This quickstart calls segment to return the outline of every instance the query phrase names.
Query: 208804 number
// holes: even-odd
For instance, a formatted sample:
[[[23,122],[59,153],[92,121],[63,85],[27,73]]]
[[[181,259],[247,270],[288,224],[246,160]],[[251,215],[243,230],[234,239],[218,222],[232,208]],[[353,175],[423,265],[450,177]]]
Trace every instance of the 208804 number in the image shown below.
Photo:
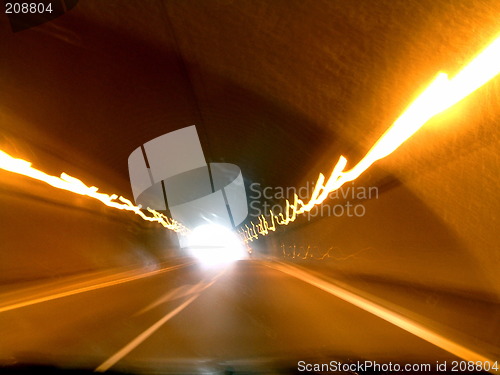
[[[452,361],[451,366],[452,364],[451,371],[456,372],[470,372],[474,371],[481,372],[481,371],[488,372],[492,371],[497,372],[499,369],[498,361],[493,362],[487,361]]]
[[[50,3],[46,4],[42,3],[6,3],[5,13],[10,14],[33,14],[52,13],[52,4]]]

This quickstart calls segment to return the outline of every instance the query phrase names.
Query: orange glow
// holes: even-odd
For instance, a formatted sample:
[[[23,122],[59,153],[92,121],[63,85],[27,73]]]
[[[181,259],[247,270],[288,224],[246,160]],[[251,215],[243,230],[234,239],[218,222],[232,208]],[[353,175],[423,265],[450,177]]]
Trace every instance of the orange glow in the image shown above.
[[[152,222],[157,222],[166,228],[176,232],[183,233],[189,231],[183,225],[157,211],[147,208],[147,211],[153,215],[148,217],[141,209],[141,206],[136,206],[129,200],[121,196],[114,194],[110,195],[98,192],[98,188],[93,186],[89,187],[80,180],[63,172],[60,177],[52,176],[32,167],[31,163],[25,160],[15,158],[0,149],[0,168],[8,171],[26,176],[46,183],[56,188],[72,192],[73,193],[90,197],[97,200],[110,207],[133,212],[144,220]]]
[[[338,189],[348,182],[355,180],[372,165],[377,161],[386,157],[391,154],[433,117],[454,105],[488,82],[500,73],[500,37],[495,40],[453,78],[449,79],[447,74],[439,73],[434,80],[421,95],[417,98],[379,139],[358,164],[351,169],[344,172],[347,162],[345,157],[341,155],[326,183],[325,176],[320,174],[309,202],[305,204],[295,193],[293,205],[287,199],[284,213],[275,214],[271,211],[268,220],[265,215],[260,215],[258,224],[251,223],[251,227],[246,225],[238,231],[246,242],[251,241],[276,230],[276,225],[287,225],[295,220],[298,215],[308,212],[315,206],[320,204],[327,198],[328,194]]]

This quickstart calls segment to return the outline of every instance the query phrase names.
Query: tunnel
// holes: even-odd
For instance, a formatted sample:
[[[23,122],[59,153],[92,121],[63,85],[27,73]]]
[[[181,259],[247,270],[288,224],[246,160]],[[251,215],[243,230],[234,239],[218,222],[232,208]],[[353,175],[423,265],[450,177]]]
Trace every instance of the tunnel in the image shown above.
[[[88,372],[213,374],[344,373],[499,373],[500,357],[499,137],[500,105],[500,3],[492,0],[410,0],[346,1],[262,0],[34,1],[6,1],[0,25],[0,373]],[[388,137],[400,137],[387,146]]]

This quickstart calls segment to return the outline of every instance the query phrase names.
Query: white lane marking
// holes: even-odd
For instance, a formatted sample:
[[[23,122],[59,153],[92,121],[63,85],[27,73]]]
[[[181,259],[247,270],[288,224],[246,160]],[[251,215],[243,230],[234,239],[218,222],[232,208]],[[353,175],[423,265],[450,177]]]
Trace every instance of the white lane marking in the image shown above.
[[[222,274],[222,272],[214,277],[212,281],[205,285],[203,285],[207,280],[202,280],[196,284],[188,286],[186,285],[173,290],[168,292],[144,308],[132,315],[134,316],[138,316],[145,313],[150,310],[166,302],[181,298],[195,294],[199,294],[212,285]]]
[[[474,362],[479,361],[483,362],[487,361],[493,364],[495,361],[488,358],[447,338],[412,320],[344,289],[325,280],[323,280],[307,272],[289,265],[279,264],[266,264],[266,266],[277,270],[303,281],[335,296],[372,314],[389,322],[420,338],[465,360]]]
[[[138,311],[132,315],[134,317],[143,314],[157,306],[164,303],[192,295],[194,293],[189,293],[191,285],[184,285],[167,292],[157,299],[145,307]]]
[[[193,296],[186,301],[178,307],[166,315],[138,336],[112,356],[95,369],[96,372],[104,372],[128,354],[150,336],[164,324],[180,312],[197,298],[201,294],[198,294]]]
[[[0,306],[0,313],[3,312],[28,306],[35,304],[49,301],[69,296],[94,290],[116,285],[140,279],[175,270],[189,265],[193,263],[187,263],[178,265],[157,270],[143,273],[114,280],[84,287],[79,288],[50,295],[36,298],[15,303],[4,306]]]
[[[166,315],[146,330],[139,335],[129,343],[95,369],[96,372],[105,372],[148,338],[164,324],[169,320],[179,313],[201,295],[201,292],[205,290],[209,287],[214,284],[217,279],[224,274],[225,270],[224,270],[217,274],[211,282],[194,295],[172,311]]]

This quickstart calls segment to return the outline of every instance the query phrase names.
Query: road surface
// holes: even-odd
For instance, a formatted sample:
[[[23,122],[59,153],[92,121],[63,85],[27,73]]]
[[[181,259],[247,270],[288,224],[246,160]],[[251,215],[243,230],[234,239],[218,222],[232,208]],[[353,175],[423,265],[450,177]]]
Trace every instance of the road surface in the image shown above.
[[[224,363],[257,363],[278,361],[290,368],[297,368],[298,361],[327,362],[331,360],[365,359],[385,363],[432,363],[456,360],[456,356],[408,331],[329,292],[270,266],[270,262],[259,260],[239,261],[224,270],[207,270],[194,263],[154,275],[68,295],[0,312],[0,355],[3,362],[51,363],[99,370],[162,367],[174,369],[180,366],[201,366]]]

